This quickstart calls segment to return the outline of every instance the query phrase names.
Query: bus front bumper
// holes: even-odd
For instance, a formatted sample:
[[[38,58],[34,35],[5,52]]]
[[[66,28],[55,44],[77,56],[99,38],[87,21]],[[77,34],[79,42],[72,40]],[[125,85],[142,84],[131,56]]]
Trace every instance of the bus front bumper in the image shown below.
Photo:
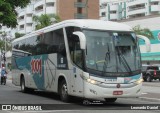
[[[96,99],[101,98],[120,98],[135,97],[139,97],[141,95],[141,91],[142,83],[141,83],[137,85],[134,85],[132,88],[130,84],[120,84],[120,86],[121,87],[117,88],[117,84],[107,84],[103,86],[91,84],[92,83],[85,82],[84,85],[85,89],[84,90],[84,97],[87,98],[94,99],[98,98]]]

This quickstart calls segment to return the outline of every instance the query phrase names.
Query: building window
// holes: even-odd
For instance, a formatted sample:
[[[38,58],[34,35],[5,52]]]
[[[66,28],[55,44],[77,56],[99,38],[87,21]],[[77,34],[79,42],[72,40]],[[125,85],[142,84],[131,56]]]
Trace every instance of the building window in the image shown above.
[[[54,7],[54,3],[46,3],[46,6],[49,7]]]
[[[101,14],[102,17],[105,17],[106,15],[105,11],[104,13],[103,11]]]
[[[110,14],[116,14],[118,12],[116,11],[110,11]]]

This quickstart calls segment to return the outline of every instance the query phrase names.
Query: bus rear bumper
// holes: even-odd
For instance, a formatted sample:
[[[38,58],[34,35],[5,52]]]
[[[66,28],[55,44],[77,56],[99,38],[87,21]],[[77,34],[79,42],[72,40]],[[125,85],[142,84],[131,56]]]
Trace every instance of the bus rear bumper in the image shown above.
[[[84,97],[87,98],[91,99],[106,98],[122,98],[135,97],[139,97],[141,94],[141,89],[142,83],[137,85],[133,87],[127,88],[109,88],[99,87],[101,86],[91,84],[87,82],[85,82]],[[116,87],[116,84],[115,85]]]

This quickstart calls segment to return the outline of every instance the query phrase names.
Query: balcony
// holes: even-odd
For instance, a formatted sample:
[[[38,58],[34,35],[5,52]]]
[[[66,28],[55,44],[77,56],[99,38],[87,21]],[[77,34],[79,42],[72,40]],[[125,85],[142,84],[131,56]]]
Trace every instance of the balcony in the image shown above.
[[[26,33],[32,32],[32,24],[30,24],[28,25],[27,23],[26,28]]]
[[[75,7],[82,8],[86,7],[86,4],[82,2],[75,2],[74,5]]]
[[[44,5],[44,0],[39,0],[39,1],[35,3],[34,8],[34,9],[38,9],[36,8]]]
[[[108,18],[106,17],[100,17],[100,20],[108,20]]]
[[[145,7],[143,7],[139,8],[129,9],[127,16],[128,15],[132,15],[139,14],[147,12],[146,11]]]
[[[118,9],[118,5],[114,5],[110,6],[110,11],[117,11]]]
[[[26,14],[32,14],[33,12],[33,5],[31,5],[27,7],[26,10]]]
[[[53,3],[54,2],[55,4],[56,0],[46,0],[46,3]]]
[[[127,2],[126,6],[127,4],[127,7],[133,6],[141,4],[143,4],[147,3],[147,0],[135,0],[137,1],[133,1]]]
[[[150,0],[150,2],[159,2],[159,0]]]
[[[56,11],[55,7],[46,7],[46,13],[49,14],[55,14],[56,12]]]
[[[43,10],[43,5],[39,6],[35,8],[35,12],[39,12],[39,11]]]
[[[155,12],[160,11],[160,6],[158,5],[151,5],[151,12]]]
[[[138,10],[145,9],[145,6],[141,7],[139,7],[129,8],[128,12],[129,10],[129,12],[132,11]]]
[[[75,19],[86,19],[87,18],[87,14],[75,13],[74,16]]]
[[[36,11],[35,15],[38,16],[42,16],[40,15],[44,14],[44,10],[38,10],[40,11]]]
[[[27,17],[26,19],[26,23],[32,23],[32,17]]]
[[[22,19],[18,21],[19,26],[20,25],[24,25],[25,23],[25,19]]]
[[[24,16],[25,14],[25,10],[24,10],[20,12],[19,11],[18,17]]]
[[[141,13],[139,14],[129,15],[128,19],[129,18],[135,18],[144,17],[145,15],[145,13]]]
[[[110,20],[113,20],[118,19],[117,14],[110,14]]]

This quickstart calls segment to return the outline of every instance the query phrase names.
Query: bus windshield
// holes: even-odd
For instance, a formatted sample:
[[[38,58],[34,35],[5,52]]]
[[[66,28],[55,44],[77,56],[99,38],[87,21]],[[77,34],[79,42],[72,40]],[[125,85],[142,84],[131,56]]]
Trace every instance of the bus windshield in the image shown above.
[[[97,71],[101,73],[101,75],[112,76],[110,75],[118,76],[121,74],[122,76],[127,75],[132,75],[134,72],[134,76],[136,74],[135,72],[139,71],[141,67],[140,51],[139,50],[138,43],[136,35],[132,32],[127,32],[111,31],[89,30],[83,30],[84,34],[85,34],[87,43],[86,56],[86,66],[88,70]]]

